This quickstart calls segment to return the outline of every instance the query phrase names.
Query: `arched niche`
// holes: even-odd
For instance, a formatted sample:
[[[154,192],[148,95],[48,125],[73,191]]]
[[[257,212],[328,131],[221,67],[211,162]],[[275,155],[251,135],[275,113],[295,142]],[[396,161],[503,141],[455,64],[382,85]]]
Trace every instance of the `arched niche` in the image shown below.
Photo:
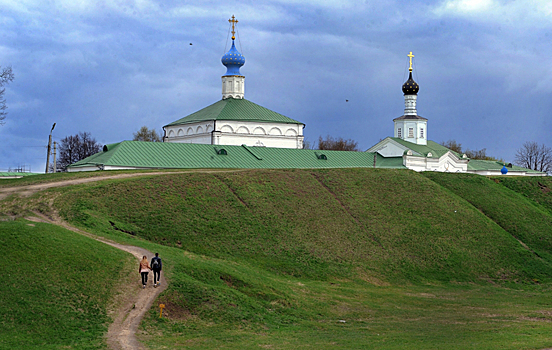
[[[269,132],[270,135],[277,135],[281,136],[282,135],[282,131],[278,128],[277,127],[273,127]]]
[[[261,127],[257,127],[253,130],[253,134],[260,135],[266,135],[266,131]]]
[[[297,136],[297,131],[293,129],[289,128],[291,129],[286,130],[285,135],[288,136]]]
[[[248,128],[244,126],[242,126],[237,129],[236,133],[241,134],[248,134],[250,133]]]
[[[228,133],[232,133],[234,132],[233,128],[229,125],[223,125],[220,130],[221,132]]]

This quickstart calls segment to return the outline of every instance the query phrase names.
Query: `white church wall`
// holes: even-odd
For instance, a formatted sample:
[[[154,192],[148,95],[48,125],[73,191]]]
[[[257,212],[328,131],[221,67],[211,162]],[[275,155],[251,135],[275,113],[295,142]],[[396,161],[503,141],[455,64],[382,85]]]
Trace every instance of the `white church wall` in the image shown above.
[[[235,145],[261,146],[280,148],[302,148],[304,139],[303,134],[303,125],[299,124],[267,123],[225,120],[226,121],[208,122],[200,122],[177,126],[170,126],[165,128],[166,135],[165,142],[193,143],[206,144]]]
[[[403,164],[409,169],[420,172],[425,171],[452,172],[467,172],[467,165],[468,161],[463,159],[458,159],[449,152],[439,158],[407,155],[403,156]]]
[[[223,99],[229,98],[242,99],[244,98],[244,84],[245,76],[222,76],[222,91]]]
[[[403,120],[395,121],[394,133],[394,137],[400,138],[406,141],[422,145],[427,145],[427,121],[420,120],[414,121]]]

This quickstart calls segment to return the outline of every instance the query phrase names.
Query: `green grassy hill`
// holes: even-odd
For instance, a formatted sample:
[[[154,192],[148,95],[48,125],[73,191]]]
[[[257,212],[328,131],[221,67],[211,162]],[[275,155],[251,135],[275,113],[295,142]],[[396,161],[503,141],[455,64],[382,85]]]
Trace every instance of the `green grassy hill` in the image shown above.
[[[190,252],[223,259],[235,259],[253,264],[276,273],[325,280],[329,276],[356,277],[359,273],[392,282],[455,281],[475,281],[481,278],[517,282],[549,278],[548,264],[533,253],[537,251],[549,258],[551,237],[545,234],[552,225],[552,216],[514,193],[481,176],[460,177],[447,174],[433,174],[432,182],[425,176],[407,171],[358,170],[272,171],[254,171],[218,174],[184,174],[101,183],[67,192],[56,201],[64,217],[71,222],[104,234],[125,233],[167,246],[178,247]],[[483,183],[497,187],[503,197],[497,198],[494,193],[482,193],[479,197],[488,203],[487,197],[496,198],[496,213],[512,219],[516,206],[505,213],[504,208],[512,202],[512,194],[518,197],[513,203],[527,209],[514,225],[521,231],[513,235],[499,218],[490,218],[468,200],[452,194],[439,181],[453,178],[455,183],[468,183],[464,192],[480,193]],[[525,226],[520,225],[521,217],[525,218]],[[529,270],[527,264],[535,264]]]
[[[170,284],[159,300],[167,305],[166,318],[160,319],[154,307],[144,322],[142,338],[147,344],[175,349],[250,348],[296,349],[340,347],[350,349],[537,349],[552,346],[549,335],[552,330],[552,239],[551,178],[489,178],[473,175],[431,173],[378,169],[342,169],[338,170],[261,170],[209,173],[200,172],[105,181],[53,190],[29,200],[34,203],[50,200],[66,220],[93,233],[161,252]],[[21,208],[25,200],[12,199]]]
[[[120,277],[127,273],[132,257],[116,249],[64,229],[48,224],[20,220],[9,222],[0,222],[0,246],[3,254],[2,279],[0,286],[0,349],[97,349],[106,348],[103,337],[110,322],[107,312],[107,307],[116,290]]]

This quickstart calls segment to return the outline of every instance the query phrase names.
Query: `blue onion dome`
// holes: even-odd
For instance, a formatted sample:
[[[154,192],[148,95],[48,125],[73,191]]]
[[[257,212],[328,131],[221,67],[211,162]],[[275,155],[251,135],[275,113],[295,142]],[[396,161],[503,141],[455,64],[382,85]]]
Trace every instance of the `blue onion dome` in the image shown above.
[[[508,170],[505,165],[504,165],[502,169],[501,168],[501,172],[504,176],[505,175],[508,173]]]
[[[241,66],[245,65],[245,58],[236,48],[234,44],[234,40],[232,40],[232,46],[230,50],[222,57],[221,61],[223,65],[227,67],[227,71],[225,76],[241,75],[239,70]]]
[[[404,95],[417,95],[417,94],[419,90],[419,85],[413,80],[412,76],[412,72],[410,70],[409,79],[403,84],[402,89]]]

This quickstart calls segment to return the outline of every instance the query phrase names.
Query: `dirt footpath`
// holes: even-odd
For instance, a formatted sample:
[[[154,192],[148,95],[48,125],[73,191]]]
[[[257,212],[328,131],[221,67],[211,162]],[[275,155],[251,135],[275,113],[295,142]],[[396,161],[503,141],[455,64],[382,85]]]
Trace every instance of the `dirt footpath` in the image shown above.
[[[0,188],[0,201],[12,194],[17,194],[23,197],[27,197],[37,192],[47,189],[57,187],[61,187],[80,184],[95,182],[112,179],[119,179],[146,176],[171,175],[185,173],[195,173],[199,172],[204,173],[220,173],[244,171],[243,169],[215,170],[206,170],[201,169],[197,170],[191,170],[167,172],[155,172],[133,173],[109,175],[75,179],[58,181],[56,182],[49,182],[32,185],[8,187]]]
[[[141,288],[139,275],[136,271],[136,284],[133,286],[125,286],[121,292],[124,296],[114,313],[114,321],[109,327],[107,335],[107,342],[110,348],[116,350],[123,350],[146,349],[137,340],[136,335],[140,322],[160,293],[166,289],[167,283],[163,271],[161,275],[159,288],[153,288],[153,272],[148,277],[148,286],[144,289]],[[132,254],[136,257],[137,261],[136,268],[144,255],[150,260],[155,254],[140,247],[124,245],[107,240],[71,226],[57,217],[53,218],[47,217],[39,213],[35,213],[38,217],[27,217],[26,219],[32,221],[44,222],[54,224],[96,240]]]
[[[146,312],[150,309],[159,294],[167,287],[167,282],[162,271],[161,276],[161,286],[153,289],[153,277],[151,273],[148,279],[148,285],[145,289],[141,288],[139,275],[137,271],[136,284],[121,287],[120,296],[117,300],[117,304],[113,313],[114,322],[108,327],[107,342],[111,349],[117,350],[146,349],[137,341],[136,334],[139,325]],[[121,174],[75,179],[31,185],[0,188],[0,201],[13,194],[25,197],[46,189],[94,182],[112,179],[120,179],[144,176],[167,175],[182,173],[191,173],[195,172],[210,173],[244,171],[236,169],[230,170],[190,170],[175,172],[152,172]],[[140,247],[129,246],[110,241],[74,227],[65,222],[54,213],[51,218],[35,211],[35,216],[25,218],[29,220],[54,224],[130,253],[137,258],[136,268],[143,255],[146,255],[150,261],[154,254]]]

